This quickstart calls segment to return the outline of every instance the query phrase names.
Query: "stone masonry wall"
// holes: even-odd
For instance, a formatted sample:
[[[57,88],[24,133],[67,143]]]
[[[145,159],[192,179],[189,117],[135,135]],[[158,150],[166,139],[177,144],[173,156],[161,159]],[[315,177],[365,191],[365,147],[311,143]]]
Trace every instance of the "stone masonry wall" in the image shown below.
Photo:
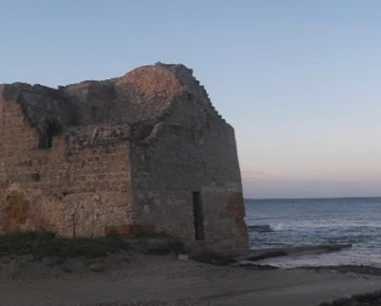
[[[220,247],[228,247],[247,246],[247,234],[244,219],[245,213],[242,194],[241,180],[237,156],[234,132],[233,128],[218,117],[206,114],[202,109],[205,104],[194,101],[191,103],[179,103],[178,107],[174,109],[170,121],[162,127],[156,138],[149,142],[144,143],[135,141],[131,145],[131,160],[134,218],[143,224],[154,226],[156,231],[164,231],[172,235],[191,240],[195,239],[192,192],[200,191],[203,205],[205,240],[210,244]]]
[[[66,136],[57,136],[53,138],[52,148],[38,149],[39,137],[37,131],[29,126],[19,105],[16,101],[5,101],[2,97],[2,86],[0,88],[0,231],[25,230],[32,230],[41,229],[54,231],[61,235],[71,236],[75,227],[75,234],[81,236],[104,235],[110,228],[128,224],[131,217],[131,191],[129,151],[129,141],[104,143],[100,145],[90,143],[86,145]]]

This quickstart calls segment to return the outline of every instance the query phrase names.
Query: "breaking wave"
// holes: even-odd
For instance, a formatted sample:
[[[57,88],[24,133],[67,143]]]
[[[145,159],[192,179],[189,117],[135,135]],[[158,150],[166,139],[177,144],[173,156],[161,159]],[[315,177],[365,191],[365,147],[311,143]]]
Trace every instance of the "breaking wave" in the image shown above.
[[[251,232],[273,232],[274,230],[270,225],[266,225],[266,224],[264,225],[252,225],[248,226],[248,231]]]

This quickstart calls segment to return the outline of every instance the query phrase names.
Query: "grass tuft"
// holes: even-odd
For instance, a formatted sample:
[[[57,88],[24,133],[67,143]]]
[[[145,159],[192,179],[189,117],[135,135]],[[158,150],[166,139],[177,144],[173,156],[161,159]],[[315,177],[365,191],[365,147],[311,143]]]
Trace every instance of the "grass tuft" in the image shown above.
[[[13,256],[31,255],[36,258],[51,257],[58,257],[63,258],[76,257],[95,258],[107,256],[108,254],[130,249],[129,246],[125,241],[116,237],[104,238],[71,238],[57,237],[54,233],[46,232],[14,232],[0,235],[0,257]]]
[[[135,239],[163,239],[170,238],[170,236],[165,232],[139,232],[135,234],[130,238]]]

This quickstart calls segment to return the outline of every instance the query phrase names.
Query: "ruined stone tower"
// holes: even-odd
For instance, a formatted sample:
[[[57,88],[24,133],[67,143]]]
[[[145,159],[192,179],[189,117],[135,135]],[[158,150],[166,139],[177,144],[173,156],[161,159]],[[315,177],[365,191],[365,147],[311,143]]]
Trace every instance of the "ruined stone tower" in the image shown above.
[[[55,89],[42,86],[19,83],[0,86],[0,231],[27,230],[49,230],[64,236],[72,235],[73,225],[78,236],[101,236],[116,232],[127,235],[140,231],[164,232],[182,238],[192,240],[204,240],[211,244],[223,247],[246,246],[247,234],[244,218],[245,212],[242,194],[241,178],[237,154],[234,130],[217,112],[212,105],[205,90],[194,77],[191,70],[182,65],[159,64],[137,68],[122,77],[100,81],[88,81]]]

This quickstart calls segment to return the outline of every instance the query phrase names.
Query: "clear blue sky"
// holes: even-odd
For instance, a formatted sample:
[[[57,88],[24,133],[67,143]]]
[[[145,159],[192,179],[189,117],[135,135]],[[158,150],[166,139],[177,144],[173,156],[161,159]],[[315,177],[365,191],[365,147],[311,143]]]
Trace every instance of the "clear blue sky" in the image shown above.
[[[194,69],[195,75],[206,87],[216,108],[235,128],[246,197],[289,197],[366,196],[381,195],[381,1],[373,0],[229,0],[103,0],[32,1],[26,0],[1,1],[0,83],[23,81],[54,86],[77,82],[86,79],[102,79],[121,75],[138,66],[157,62],[182,63]]]

